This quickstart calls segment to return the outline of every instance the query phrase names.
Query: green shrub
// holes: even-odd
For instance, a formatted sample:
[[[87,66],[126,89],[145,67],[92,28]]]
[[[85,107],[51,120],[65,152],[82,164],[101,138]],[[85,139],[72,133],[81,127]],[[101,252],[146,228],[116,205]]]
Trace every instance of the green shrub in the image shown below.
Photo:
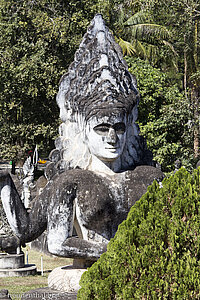
[[[191,174],[182,167],[174,176],[164,179],[162,189],[156,181],[149,187],[146,193],[142,197],[131,209],[126,220],[120,225],[114,238],[109,242],[107,252],[103,254],[97,262],[83,274],[80,284],[81,288],[78,293],[78,299],[182,299],[200,299],[200,240],[199,236],[200,230],[200,168],[196,170]]]

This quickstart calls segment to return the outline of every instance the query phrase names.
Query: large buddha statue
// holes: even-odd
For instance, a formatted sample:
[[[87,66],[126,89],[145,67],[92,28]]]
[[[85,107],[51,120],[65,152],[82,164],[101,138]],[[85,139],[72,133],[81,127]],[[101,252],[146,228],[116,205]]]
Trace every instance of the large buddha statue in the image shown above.
[[[144,140],[139,134],[139,129],[135,122],[137,118],[137,109],[139,97],[134,76],[129,73],[128,68],[123,58],[121,50],[103,21],[102,16],[97,14],[91,23],[75,55],[74,61],[70,66],[67,74],[61,78],[57,101],[60,111],[61,124],[59,130],[60,135],[55,142],[56,148],[50,154],[51,161],[46,170],[47,184],[41,193],[31,202],[31,209],[26,210],[13,184],[10,176],[6,173],[2,173],[0,178],[1,198],[6,215],[12,229],[21,244],[32,241],[40,235],[47,228],[47,241],[49,251],[53,254],[66,257],[81,258],[94,261],[105,251],[108,241],[114,236],[118,226],[127,216],[130,208],[143,194],[154,179],[161,181],[164,174],[158,169],[153,167],[151,154],[146,148]],[[0,241],[0,248],[6,249],[6,244]]]

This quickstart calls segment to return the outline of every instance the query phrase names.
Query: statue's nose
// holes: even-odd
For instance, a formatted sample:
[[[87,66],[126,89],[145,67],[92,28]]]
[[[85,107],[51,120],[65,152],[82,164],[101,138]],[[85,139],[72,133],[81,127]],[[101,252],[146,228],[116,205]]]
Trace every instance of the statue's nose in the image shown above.
[[[110,145],[115,145],[117,143],[118,139],[117,135],[114,129],[112,128],[110,128],[109,131],[107,138],[107,143],[112,144]]]

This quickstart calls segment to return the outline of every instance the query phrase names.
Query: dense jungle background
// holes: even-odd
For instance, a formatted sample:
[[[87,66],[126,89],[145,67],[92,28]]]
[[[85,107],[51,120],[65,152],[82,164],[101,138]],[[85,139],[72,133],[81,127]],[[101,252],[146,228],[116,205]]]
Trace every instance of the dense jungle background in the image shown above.
[[[54,145],[54,140],[58,132],[59,114],[55,98],[57,93],[60,78],[67,70],[69,65],[73,60],[74,54],[90,22],[96,13],[101,12],[107,25],[113,33],[123,52],[131,72],[136,76],[141,96],[138,121],[142,134],[146,137],[149,149],[153,151],[154,159],[160,163],[164,172],[171,172],[174,168],[174,162],[178,159],[182,159],[182,164],[190,170],[194,167],[199,157],[199,129],[200,73],[200,5],[198,0],[141,0],[137,1],[125,0],[80,0],[67,1],[61,0],[0,0],[0,150],[0,160],[17,160],[26,156],[28,150],[32,150],[37,143],[40,155],[46,157]]]

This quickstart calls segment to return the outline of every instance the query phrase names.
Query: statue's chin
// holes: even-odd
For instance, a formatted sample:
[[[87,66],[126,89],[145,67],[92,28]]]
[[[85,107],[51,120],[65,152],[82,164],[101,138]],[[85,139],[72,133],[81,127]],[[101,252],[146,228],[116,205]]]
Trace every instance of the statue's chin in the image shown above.
[[[101,157],[97,156],[97,158],[103,162],[113,162],[118,159],[119,155],[118,156],[112,157]]]

